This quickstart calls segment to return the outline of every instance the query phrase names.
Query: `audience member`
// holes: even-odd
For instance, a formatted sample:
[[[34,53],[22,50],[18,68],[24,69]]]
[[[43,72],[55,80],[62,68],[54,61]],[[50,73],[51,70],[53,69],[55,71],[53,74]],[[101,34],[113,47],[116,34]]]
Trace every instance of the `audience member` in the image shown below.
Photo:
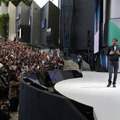
[[[81,55],[79,53],[77,57],[78,61],[78,65],[80,70],[83,70],[83,59]]]
[[[12,73],[9,77],[8,79],[9,89],[8,97],[10,102],[10,106],[9,110],[13,112],[17,111],[19,101],[18,97],[19,99],[19,80],[18,82],[17,77],[15,73]]]

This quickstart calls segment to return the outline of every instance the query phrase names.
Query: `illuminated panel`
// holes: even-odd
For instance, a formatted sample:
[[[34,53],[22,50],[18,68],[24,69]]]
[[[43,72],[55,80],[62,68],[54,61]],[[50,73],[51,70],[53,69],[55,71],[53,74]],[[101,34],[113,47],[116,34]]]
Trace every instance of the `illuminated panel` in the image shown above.
[[[96,0],[95,3],[95,15],[94,28],[94,54],[98,52],[99,52],[99,34],[100,34],[99,30],[100,26],[100,1],[102,0]]]

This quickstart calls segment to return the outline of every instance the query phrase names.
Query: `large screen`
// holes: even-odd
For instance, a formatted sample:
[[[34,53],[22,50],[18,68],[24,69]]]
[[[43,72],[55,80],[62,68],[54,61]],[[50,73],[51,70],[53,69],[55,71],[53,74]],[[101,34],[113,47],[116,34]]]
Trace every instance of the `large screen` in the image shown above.
[[[98,52],[99,52],[99,37],[100,31],[99,33],[100,29],[99,31],[100,27],[100,4],[101,0],[95,0],[95,14],[94,27],[94,54]]]

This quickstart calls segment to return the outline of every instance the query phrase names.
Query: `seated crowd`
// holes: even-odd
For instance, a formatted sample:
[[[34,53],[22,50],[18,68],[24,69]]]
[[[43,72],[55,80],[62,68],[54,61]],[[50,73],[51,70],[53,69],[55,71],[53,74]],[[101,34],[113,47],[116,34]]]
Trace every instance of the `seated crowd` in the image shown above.
[[[10,103],[9,111],[17,111],[18,104],[19,86],[19,80],[22,75],[23,74],[27,72],[42,71],[58,69],[62,70],[61,69],[63,68],[64,64],[63,58],[59,56],[56,52],[52,53],[50,52],[46,53],[41,50],[41,49],[24,44],[8,41],[6,41],[0,40],[0,100],[1,98],[5,98],[9,99]]]

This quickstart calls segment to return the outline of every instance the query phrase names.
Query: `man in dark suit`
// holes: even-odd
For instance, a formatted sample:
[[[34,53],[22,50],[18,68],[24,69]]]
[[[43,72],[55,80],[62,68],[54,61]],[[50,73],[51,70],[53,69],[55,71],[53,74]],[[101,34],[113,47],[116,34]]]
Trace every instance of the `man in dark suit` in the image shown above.
[[[109,64],[110,62],[109,66],[110,64],[109,69],[109,76],[108,83],[107,87],[110,87],[112,82],[111,80],[112,78],[112,73],[114,68],[114,76],[113,83],[113,87],[116,87],[116,83],[118,70],[119,61],[120,49],[117,44],[118,42],[118,41],[115,37],[113,40],[113,45],[108,48]]]

